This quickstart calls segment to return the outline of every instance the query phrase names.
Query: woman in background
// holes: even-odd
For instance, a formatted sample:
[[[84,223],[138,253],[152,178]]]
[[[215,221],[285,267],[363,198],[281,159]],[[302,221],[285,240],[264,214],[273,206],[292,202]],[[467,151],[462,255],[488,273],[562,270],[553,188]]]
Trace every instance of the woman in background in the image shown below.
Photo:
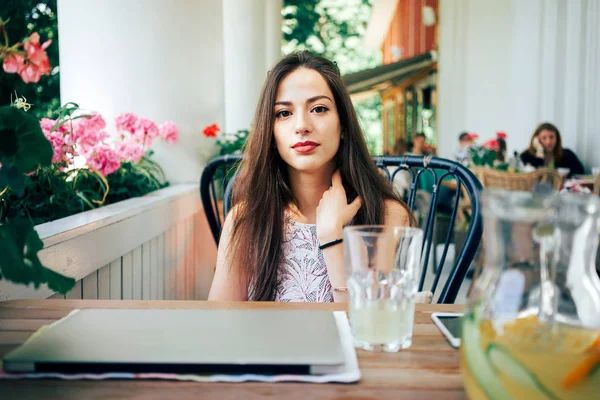
[[[556,168],[566,168],[570,169],[569,176],[584,173],[583,165],[574,152],[569,149],[562,147],[562,143],[561,136],[556,126],[550,123],[543,123],[537,127],[532,137],[529,148],[520,155],[521,161],[526,165],[528,164],[537,168],[543,167]]]

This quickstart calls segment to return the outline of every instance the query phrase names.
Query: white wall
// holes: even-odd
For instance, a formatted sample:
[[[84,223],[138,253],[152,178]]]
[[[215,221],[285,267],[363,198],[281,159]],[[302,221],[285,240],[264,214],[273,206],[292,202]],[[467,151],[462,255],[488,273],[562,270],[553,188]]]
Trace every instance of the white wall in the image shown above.
[[[231,133],[240,130],[249,129],[253,119],[258,98],[268,71],[275,62],[280,58],[282,33],[281,26],[283,0],[223,0],[224,57],[225,93],[225,131]]]
[[[87,109],[99,111],[110,125],[114,125],[114,117],[123,112],[132,112],[158,121],[172,120],[180,127],[180,141],[173,146],[157,141],[155,158],[165,170],[169,179],[176,182],[198,182],[203,164],[202,155],[212,142],[203,138],[202,130],[205,125],[223,119],[224,111],[223,33],[222,2],[218,0],[100,0],[59,0],[58,5],[60,69],[62,102],[72,101]]]
[[[575,151],[588,167],[600,164],[600,76],[600,1],[590,0],[440,0],[439,116],[438,125],[440,155],[449,157],[456,146],[458,133],[463,130],[478,132],[483,139],[493,136],[498,129],[508,132],[508,150],[522,150],[528,145],[531,134],[540,122],[549,121],[557,125],[563,136],[564,145]]]

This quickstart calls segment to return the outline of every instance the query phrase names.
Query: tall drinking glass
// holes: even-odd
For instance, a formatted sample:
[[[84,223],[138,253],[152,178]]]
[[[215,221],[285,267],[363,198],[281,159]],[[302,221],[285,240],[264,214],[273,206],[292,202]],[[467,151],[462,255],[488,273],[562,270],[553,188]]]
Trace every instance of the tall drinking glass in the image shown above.
[[[423,237],[423,231],[417,228],[370,225],[345,227],[344,232],[344,251],[349,298],[349,314],[355,347],[373,351],[397,352],[401,349],[410,347],[412,340],[415,298],[418,287]]]

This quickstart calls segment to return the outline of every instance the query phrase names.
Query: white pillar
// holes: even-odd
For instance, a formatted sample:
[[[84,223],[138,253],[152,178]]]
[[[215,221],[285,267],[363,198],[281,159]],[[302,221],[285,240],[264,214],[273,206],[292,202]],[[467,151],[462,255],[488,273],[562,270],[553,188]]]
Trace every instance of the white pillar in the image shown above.
[[[104,116],[110,127],[114,127],[114,117],[123,112],[132,112],[152,119],[159,123],[165,120],[173,120],[180,128],[180,140],[173,146],[157,140],[155,147],[155,159],[164,169],[170,182],[197,182],[204,162],[203,153],[215,140],[204,139],[201,131],[205,125],[222,119],[224,106],[223,81],[223,33],[221,0],[126,0],[59,0],[58,4],[61,95],[61,102],[73,101],[86,109],[98,111]]]
[[[266,15],[266,27],[265,46],[266,50],[265,55],[266,57],[265,62],[268,69],[269,69],[281,58],[282,40],[282,16],[283,0],[266,0],[266,5],[265,9]]]
[[[268,70],[278,58],[281,46],[281,16],[282,0],[223,0],[224,60],[225,86],[225,124],[224,129],[228,132],[233,132],[240,129],[249,129],[253,118],[258,98]]]

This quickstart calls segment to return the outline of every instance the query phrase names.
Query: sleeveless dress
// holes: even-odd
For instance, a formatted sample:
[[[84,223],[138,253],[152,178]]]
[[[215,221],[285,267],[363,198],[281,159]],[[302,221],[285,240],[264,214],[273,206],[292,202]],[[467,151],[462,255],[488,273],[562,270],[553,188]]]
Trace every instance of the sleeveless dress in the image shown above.
[[[290,216],[286,214],[284,218],[284,238],[282,246],[282,261],[279,266],[277,291],[275,300],[285,302],[333,302],[332,288],[328,277],[326,264],[322,252],[319,248],[319,243],[315,224],[306,224],[297,222]]]

